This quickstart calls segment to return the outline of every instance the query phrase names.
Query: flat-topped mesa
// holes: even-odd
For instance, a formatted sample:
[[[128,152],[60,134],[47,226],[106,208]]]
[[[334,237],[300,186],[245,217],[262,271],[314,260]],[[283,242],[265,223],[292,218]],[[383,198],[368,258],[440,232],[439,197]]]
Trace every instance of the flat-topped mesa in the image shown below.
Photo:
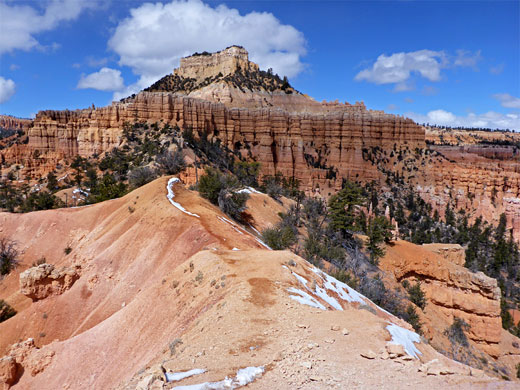
[[[258,65],[249,61],[247,50],[239,46],[231,46],[223,50],[215,53],[196,53],[188,57],[180,59],[180,67],[174,70],[174,75],[185,78],[193,78],[200,82],[209,77],[215,77],[220,74],[226,76],[234,73],[239,70],[252,71],[259,71]]]

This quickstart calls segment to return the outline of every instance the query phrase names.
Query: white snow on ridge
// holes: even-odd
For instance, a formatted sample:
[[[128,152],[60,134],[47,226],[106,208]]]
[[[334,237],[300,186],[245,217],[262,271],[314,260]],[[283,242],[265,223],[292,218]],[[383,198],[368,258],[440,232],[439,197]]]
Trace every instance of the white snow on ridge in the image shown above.
[[[216,217],[223,222],[228,224],[238,233],[243,235],[242,231],[240,231],[238,227],[231,221],[224,217],[218,216]]]
[[[297,295],[290,295],[289,297],[294,300],[302,304],[317,308],[322,310],[326,310],[325,306],[323,305],[319,302],[312,296],[301,290],[297,289],[291,286],[288,290],[289,292],[295,294],[299,294]]]
[[[263,194],[263,193],[251,187],[247,187],[238,191],[235,192],[237,193],[241,193],[254,194],[252,193],[259,194]]]
[[[351,302],[358,302],[364,304],[366,298],[355,290],[346,284],[337,280],[337,279],[314,267],[313,266],[312,271],[320,276],[325,280],[324,287],[329,290],[335,292],[344,300]]]
[[[166,378],[168,382],[179,381],[183,379],[191,376],[198,375],[205,373],[207,371],[204,369],[193,369],[191,370],[182,372],[174,373],[165,373]]]
[[[392,323],[386,327],[392,337],[391,343],[398,344],[403,346],[407,354],[415,358],[422,353],[417,349],[414,343],[419,343],[421,342],[420,338],[418,334]]]
[[[240,387],[245,386],[252,382],[256,379],[260,377],[264,372],[264,367],[248,367],[238,370],[235,378],[230,378],[226,377],[224,380],[217,382],[207,382],[199,384],[180,386],[174,387],[173,390],[224,390],[235,389]]]
[[[175,178],[171,178],[168,180],[167,189],[168,192],[167,197],[171,204],[178,209],[184,213],[195,217],[200,218],[200,216],[196,214],[192,213],[188,211],[182,206],[177,202],[173,201],[174,195],[172,188],[173,184],[180,181],[178,180],[180,179],[173,177]]]

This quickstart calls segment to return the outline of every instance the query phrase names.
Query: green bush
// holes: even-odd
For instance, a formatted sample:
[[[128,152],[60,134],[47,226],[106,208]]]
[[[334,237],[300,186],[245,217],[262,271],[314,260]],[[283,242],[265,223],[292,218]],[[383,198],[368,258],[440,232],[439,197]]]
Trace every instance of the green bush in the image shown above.
[[[258,184],[258,177],[260,170],[260,163],[256,162],[250,162],[240,161],[234,164],[233,171],[237,178],[243,185],[256,187]]]
[[[415,285],[411,286],[410,285],[407,289],[410,299],[412,302],[423,310],[426,306],[426,302],[425,295],[421,288],[419,280]]]
[[[16,242],[3,237],[0,241],[0,275],[6,275],[17,265],[18,261],[18,252]]]
[[[222,174],[215,169],[211,168],[206,168],[205,174],[201,176],[199,180],[198,187],[199,192],[203,197],[207,199],[212,203],[216,205],[218,204],[218,199],[220,192],[223,188],[223,184],[221,178]]]
[[[238,221],[242,221],[242,215],[246,208],[246,203],[249,198],[249,194],[245,193],[237,193],[222,189],[219,194],[218,199],[218,204],[220,209],[226,214]]]
[[[274,250],[281,250],[286,249],[296,243],[297,239],[296,235],[291,227],[287,226],[283,227],[277,226],[276,227],[270,228],[265,229],[262,233],[262,238],[265,243]]]
[[[0,323],[12,317],[17,313],[15,309],[14,309],[2,299],[0,299]]]
[[[413,305],[409,304],[407,308],[403,319],[409,323],[414,329],[417,333],[422,334],[422,328],[421,330],[422,325],[420,322],[419,316],[416,311],[415,307]]]

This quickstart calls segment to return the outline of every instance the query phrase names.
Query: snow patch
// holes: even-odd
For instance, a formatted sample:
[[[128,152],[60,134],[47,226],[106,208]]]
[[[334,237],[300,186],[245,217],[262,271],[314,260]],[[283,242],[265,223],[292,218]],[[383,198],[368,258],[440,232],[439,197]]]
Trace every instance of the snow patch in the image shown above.
[[[292,272],[292,273],[295,277],[302,285],[308,289],[307,284],[308,280],[294,272]]]
[[[385,328],[388,330],[392,337],[391,343],[398,344],[403,346],[407,354],[417,359],[417,354],[422,354],[416,347],[414,343],[420,343],[420,338],[418,334],[394,324],[390,324]]]
[[[237,193],[256,194],[263,194],[263,193],[251,187],[247,187],[238,191],[235,192]]]
[[[231,250],[234,251],[239,251],[240,249],[235,247]]]
[[[322,310],[326,310],[325,306],[323,305],[319,302],[313,297],[305,292],[301,290],[292,287],[288,289],[289,292],[295,294],[299,294],[297,295],[290,295],[289,297],[294,300],[302,304],[321,309]]]
[[[174,191],[173,193],[172,187],[174,183],[179,182],[179,178],[171,178],[168,180],[167,189],[168,192],[167,197],[168,199],[172,205],[184,213],[195,217],[200,218],[199,215],[192,213],[188,211],[182,206],[178,203],[174,201],[173,202],[174,195]]]
[[[224,390],[235,389],[240,387],[245,386],[252,382],[256,379],[260,377],[264,372],[264,367],[246,367],[248,368],[239,369],[235,377],[231,378],[226,377],[224,380],[217,382],[206,382],[204,383],[191,385],[174,387],[173,390]]]
[[[225,223],[229,224],[235,231],[242,235],[243,235],[243,232],[231,221],[224,217],[218,216],[217,218]]]
[[[327,294],[326,290],[318,286],[316,286],[316,292],[315,290],[316,295],[322,299],[326,302],[332,307],[336,309],[336,310],[343,311],[342,307],[335,298],[332,297]]]
[[[174,373],[165,373],[166,378],[168,382],[179,381],[183,379],[191,376],[198,375],[205,373],[207,371],[204,369],[193,369],[191,370],[182,372]]]
[[[337,279],[314,267],[312,269],[313,272],[322,277],[325,282],[324,287],[328,290],[335,292],[338,296],[345,300],[349,302],[354,302],[365,303],[366,298],[355,290],[346,284],[337,280]]]

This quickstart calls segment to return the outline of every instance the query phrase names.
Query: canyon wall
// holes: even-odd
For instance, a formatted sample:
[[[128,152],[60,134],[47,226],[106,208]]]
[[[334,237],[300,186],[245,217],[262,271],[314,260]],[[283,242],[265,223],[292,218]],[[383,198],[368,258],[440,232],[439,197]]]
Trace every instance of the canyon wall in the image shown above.
[[[469,324],[468,337],[478,349],[494,357],[498,357],[500,353],[499,345],[502,335],[502,326],[500,314],[500,290],[495,279],[488,277],[481,272],[474,273],[462,266],[463,250],[449,244],[445,245],[439,244],[419,246],[403,241],[398,241],[392,246],[388,246],[386,255],[380,260],[380,267],[384,270],[392,273],[398,282],[408,281],[412,284],[416,281],[421,281],[421,289],[425,292],[427,304],[424,310],[424,325],[425,335],[435,344],[437,340],[442,339],[444,331],[453,323],[454,318],[460,318]]]
[[[424,147],[424,130],[410,119],[365,109],[363,105],[336,105],[336,110],[320,114],[294,113],[274,108],[249,109],[228,107],[222,104],[161,92],[142,92],[131,101],[102,108],[73,111],[43,111],[37,114],[33,126],[28,130],[30,148],[44,153],[53,152],[68,158],[78,154],[84,156],[103,153],[120,144],[124,123],[145,122],[153,123],[158,122],[206,133],[210,137],[217,137],[231,149],[240,149],[262,163],[264,174],[273,174],[277,171],[287,176],[301,180],[305,189],[327,182],[328,169],[337,168],[337,182],[331,186],[339,189],[342,176],[368,180],[377,179],[380,174],[374,167],[363,159],[362,148],[379,147],[385,149],[407,147],[411,149]]]

